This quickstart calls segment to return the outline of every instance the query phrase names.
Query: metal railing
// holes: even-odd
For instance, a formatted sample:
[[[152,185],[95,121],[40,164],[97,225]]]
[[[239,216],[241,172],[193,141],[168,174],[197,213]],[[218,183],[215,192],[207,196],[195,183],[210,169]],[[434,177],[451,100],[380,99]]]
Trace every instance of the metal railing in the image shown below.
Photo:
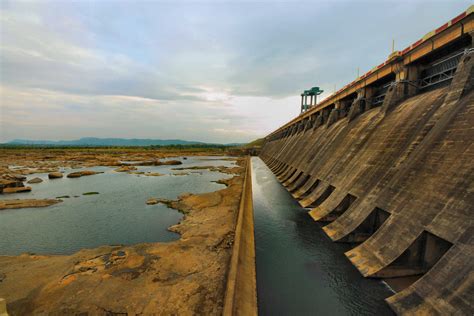
[[[422,74],[422,78],[418,82],[418,88],[421,90],[437,85],[441,84],[452,79],[456,71],[458,65],[463,55],[472,53],[474,50],[473,48],[469,48],[455,53],[452,55],[434,63],[429,66],[429,68],[425,69]]]

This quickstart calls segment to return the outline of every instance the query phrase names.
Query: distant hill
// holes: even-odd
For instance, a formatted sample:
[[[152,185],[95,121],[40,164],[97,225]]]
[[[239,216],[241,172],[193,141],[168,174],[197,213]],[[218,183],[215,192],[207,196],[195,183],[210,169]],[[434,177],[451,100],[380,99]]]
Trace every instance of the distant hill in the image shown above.
[[[265,140],[263,139],[265,138],[261,138],[257,139],[251,142],[244,145],[243,147],[247,148],[256,147],[261,147],[263,144]]]
[[[82,138],[75,140],[61,140],[57,141],[43,140],[37,140],[15,139],[5,144],[8,145],[36,145],[40,146],[43,145],[50,146],[146,146],[157,145],[161,146],[174,145],[207,145],[203,142],[182,140],[178,139],[169,140],[153,139],[136,139],[114,138],[98,138],[88,137],[86,138]]]

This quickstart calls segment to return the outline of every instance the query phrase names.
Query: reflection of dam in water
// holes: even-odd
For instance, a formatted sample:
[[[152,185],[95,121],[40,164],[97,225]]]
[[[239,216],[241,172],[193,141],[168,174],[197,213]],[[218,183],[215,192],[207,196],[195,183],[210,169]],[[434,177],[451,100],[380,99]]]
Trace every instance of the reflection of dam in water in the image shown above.
[[[473,291],[474,229],[473,223],[474,185],[474,51],[472,47],[474,32],[473,7],[437,29],[402,51],[391,54],[388,60],[311,108],[303,107],[304,112],[266,137],[260,156],[301,206],[308,208],[311,217],[322,224],[324,232],[334,241],[343,242],[350,246],[346,256],[364,277],[385,278],[399,292],[386,300],[396,313],[416,312],[472,314],[474,307],[472,296]]]
[[[319,227],[315,227],[314,223],[303,208],[284,190],[271,172],[260,159],[255,157],[252,161],[252,179],[255,226],[256,264],[258,296],[258,307],[260,315],[392,315],[391,311],[382,299],[394,294],[380,281],[363,278],[344,256],[344,251],[349,249],[347,244],[333,244]]]

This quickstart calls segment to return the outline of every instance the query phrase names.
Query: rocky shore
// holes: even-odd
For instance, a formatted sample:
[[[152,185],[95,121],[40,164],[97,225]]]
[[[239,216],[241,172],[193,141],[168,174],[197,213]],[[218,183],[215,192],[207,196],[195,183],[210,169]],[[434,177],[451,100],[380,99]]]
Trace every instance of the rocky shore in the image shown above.
[[[180,223],[169,228],[169,230],[181,234],[180,240],[167,243],[149,243],[130,246],[105,246],[94,249],[85,249],[71,255],[63,256],[54,256],[27,254],[19,256],[0,256],[0,273],[3,277],[0,283],[0,297],[7,299],[9,313],[13,315],[40,314],[75,315],[79,314],[100,315],[131,314],[171,314],[182,315],[195,314],[216,315],[222,313],[227,270],[233,243],[236,216],[238,211],[243,182],[244,160],[239,158],[237,167],[219,170],[235,175],[221,182],[228,186],[218,191],[202,194],[184,194],[174,201],[164,200],[156,197],[156,202],[164,203],[182,212],[184,216]],[[83,166],[92,166],[91,161],[82,162],[74,161]],[[143,157],[143,161],[150,161],[157,158]],[[126,157],[127,161],[134,161],[137,157]],[[105,162],[109,163],[113,161],[110,157]]]

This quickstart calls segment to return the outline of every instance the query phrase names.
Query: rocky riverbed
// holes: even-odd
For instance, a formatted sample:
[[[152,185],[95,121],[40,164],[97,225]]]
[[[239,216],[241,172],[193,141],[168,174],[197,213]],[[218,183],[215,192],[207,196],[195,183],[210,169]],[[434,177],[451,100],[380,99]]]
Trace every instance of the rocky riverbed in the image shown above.
[[[223,303],[226,275],[232,248],[235,222],[241,194],[245,161],[239,158],[236,167],[220,168],[220,172],[232,174],[231,178],[219,181],[228,187],[217,191],[201,194],[183,194],[175,200],[162,200],[158,197],[152,197],[172,208],[179,210],[185,215],[178,224],[172,226],[168,229],[181,235],[178,240],[165,243],[145,243],[128,246],[103,246],[93,249],[84,249],[71,255],[45,255],[25,254],[18,256],[0,256],[0,297],[7,299],[9,314],[14,315],[37,314],[75,314],[106,315],[126,313],[133,314],[221,314]],[[14,161],[23,168],[42,168],[42,172],[57,172],[64,162],[72,157],[68,154],[52,158],[56,162],[40,166],[27,163],[27,159]],[[94,161],[123,161],[152,161],[157,158],[145,154],[141,155],[101,158]],[[49,202],[19,200],[15,202],[1,201],[13,208],[16,203],[29,203],[27,208],[36,203],[58,203],[53,199]],[[93,159],[84,161],[74,160],[83,167],[94,167]],[[20,169],[19,175],[27,169]],[[124,165],[116,164],[117,168]],[[154,208],[159,205],[149,205]]]

